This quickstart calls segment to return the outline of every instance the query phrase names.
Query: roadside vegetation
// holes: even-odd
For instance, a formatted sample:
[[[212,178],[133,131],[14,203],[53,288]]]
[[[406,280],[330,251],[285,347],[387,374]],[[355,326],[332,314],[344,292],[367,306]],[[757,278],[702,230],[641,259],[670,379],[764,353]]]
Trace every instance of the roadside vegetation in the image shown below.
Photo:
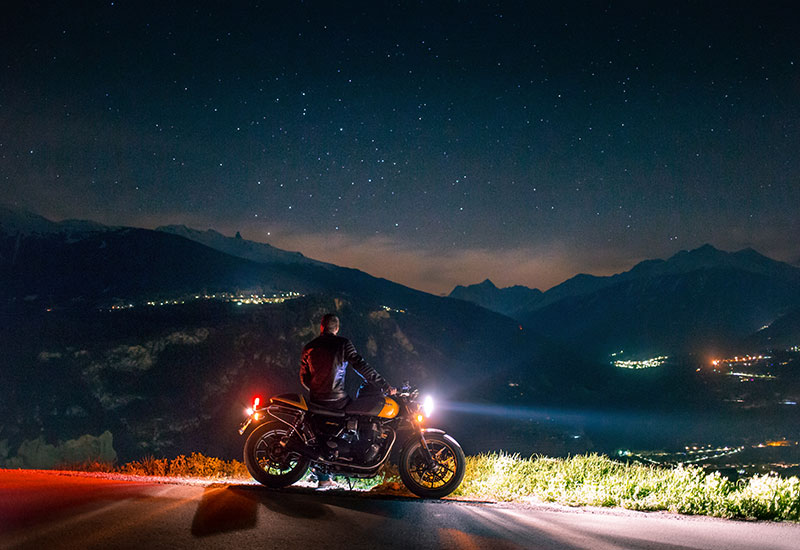
[[[503,501],[542,501],[574,506],[599,506],[651,511],[661,510],[679,513],[735,518],[800,521],[800,481],[797,477],[783,478],[773,475],[760,475],[737,481],[732,481],[716,472],[708,474],[696,466],[667,468],[631,463],[620,463],[601,455],[579,455],[564,459],[541,457],[522,458],[518,455],[494,453],[468,457],[465,480],[456,492],[456,496]]]
[[[62,465],[62,469],[68,469],[92,472],[116,473],[128,475],[167,477],[199,478],[221,480],[238,480],[251,479],[244,463],[237,460],[226,461],[218,458],[206,456],[200,453],[193,453],[189,456],[179,455],[175,459],[157,458],[149,455],[139,460],[119,465],[105,462],[93,462],[75,465],[71,464]]]
[[[667,511],[675,513],[746,519],[800,521],[800,481],[797,477],[783,478],[773,475],[760,475],[736,481],[732,481],[716,472],[709,474],[695,466],[668,468],[614,461],[603,455],[579,455],[567,458],[551,458],[539,456],[528,458],[502,453],[491,453],[467,457],[467,470],[463,483],[452,496],[470,499],[516,502],[548,502],[571,506],[617,507],[643,511]],[[117,466],[96,463],[75,469],[112,472],[133,475],[173,477],[196,477],[220,480],[250,480],[249,475],[243,463],[236,460],[226,461],[196,453],[171,459],[149,457]],[[396,466],[387,465],[375,479],[352,481],[352,489],[406,493],[400,481]]]

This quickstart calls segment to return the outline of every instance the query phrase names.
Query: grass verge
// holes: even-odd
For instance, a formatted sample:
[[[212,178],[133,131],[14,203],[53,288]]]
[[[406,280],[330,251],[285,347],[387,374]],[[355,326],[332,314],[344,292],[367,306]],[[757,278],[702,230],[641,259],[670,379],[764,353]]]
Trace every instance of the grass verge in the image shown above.
[[[163,477],[179,477],[227,480],[237,480],[252,479],[243,462],[236,460],[226,461],[218,458],[206,456],[195,452],[188,456],[180,455],[173,459],[159,458],[147,456],[139,460],[117,465],[111,463],[97,462],[78,464],[62,464],[61,468],[66,469],[90,472],[101,472],[131,475]]]
[[[783,478],[773,475],[761,475],[734,481],[715,473],[708,474],[696,466],[669,468],[614,461],[603,455],[579,455],[563,459],[538,456],[527,458],[500,452],[467,457],[465,480],[452,496],[470,499],[516,502],[549,502],[572,506],[590,506],[613,507],[645,511],[667,511],[675,513],[746,519],[800,521],[800,481],[797,477]],[[195,477],[225,480],[249,480],[250,476],[242,462],[235,460],[227,461],[193,452],[189,457],[181,455],[172,460],[149,457],[118,466],[106,464],[91,464],[73,469],[115,472],[134,475],[176,477]],[[374,479],[353,480],[353,490],[402,490],[396,465],[386,465]]]
[[[501,452],[468,457],[465,480],[454,494],[458,496],[503,501],[542,501],[574,506],[600,506],[652,511],[661,510],[684,514],[693,514],[732,518],[800,521],[800,481],[797,477],[783,478],[773,475],[760,475],[734,482],[716,472],[709,475],[696,466],[664,468],[632,463],[620,463],[598,454],[574,456],[563,460],[537,456],[527,459]]]

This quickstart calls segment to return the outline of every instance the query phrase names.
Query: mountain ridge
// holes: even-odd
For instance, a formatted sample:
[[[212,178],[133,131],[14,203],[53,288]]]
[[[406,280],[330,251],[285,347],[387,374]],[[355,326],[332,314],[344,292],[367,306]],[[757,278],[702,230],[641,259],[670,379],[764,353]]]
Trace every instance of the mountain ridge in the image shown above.
[[[406,379],[434,388],[445,400],[496,403],[512,408],[611,406],[620,402],[648,408],[707,402],[706,388],[692,377],[695,371],[666,369],[640,376],[613,367],[604,353],[610,345],[680,346],[688,336],[715,337],[707,328],[730,318],[730,334],[773,314],[794,287],[791,276],[775,287],[767,269],[749,252],[731,262],[755,261],[754,273],[711,267],[684,273],[616,279],[611,287],[553,302],[521,321],[467,301],[432,295],[350,268],[320,263],[220,234],[179,228],[168,231],[120,227],[73,233],[51,221],[39,232],[0,223],[0,318],[9,329],[0,333],[0,349],[5,350],[4,385],[0,387],[0,418],[16,419],[0,423],[0,464],[15,464],[14,450],[42,435],[50,442],[111,430],[120,457],[185,453],[198,450],[221,456],[237,456],[241,444],[233,430],[254,390],[264,395],[300,390],[297,374],[300,348],[317,333],[320,315],[334,310],[342,316],[344,333],[367,359],[396,386]],[[222,300],[167,300],[203,291],[294,291],[303,295],[290,300],[241,305]],[[479,450],[496,427],[507,429],[506,417],[491,426],[466,415],[460,420],[465,444]],[[515,428],[521,441],[544,441],[542,425],[529,419]],[[592,448],[561,434],[561,452],[584,452]],[[485,291],[511,290],[529,297],[539,295],[523,287],[498,288],[487,279],[480,286]],[[793,313],[774,327],[776,336],[795,329],[797,316]],[[638,266],[641,273],[665,270],[661,259]],[[173,232],[211,240],[220,250]],[[595,277],[576,276],[577,283],[595,284]],[[147,305],[154,295],[164,297],[165,305]],[[125,300],[126,308],[108,308],[117,300]],[[699,307],[711,317],[696,316],[692,309]],[[28,227],[44,223],[34,216]],[[747,298],[731,303],[729,295]],[[263,263],[235,255],[258,257]]]
[[[156,227],[155,231],[176,235],[195,241],[225,253],[262,263],[269,263],[273,262],[311,264],[319,266],[329,266],[333,265],[308,258],[299,252],[287,251],[278,248],[266,243],[261,243],[244,239],[237,233],[238,237],[228,237],[213,229],[203,231],[191,228],[184,225],[169,225]]]
[[[542,291],[526,287],[522,285],[516,285],[500,289],[488,278],[479,284],[466,286],[458,285],[450,293],[448,297],[475,303],[487,309],[493,310],[508,316],[514,317],[515,312],[526,307],[531,307],[539,301],[543,295]]]
[[[432,295],[349,268],[302,261],[260,263],[223,252],[177,234],[140,228],[115,228],[68,238],[62,232],[13,232],[4,224],[0,228],[0,320],[10,329],[0,332],[0,348],[5,349],[4,384],[0,389],[0,418],[23,418],[30,403],[38,404],[27,422],[0,422],[0,441],[9,440],[8,448],[0,446],[0,465],[14,459],[13,450],[43,434],[48,442],[111,430],[119,456],[206,451],[236,457],[241,447],[232,428],[240,420],[242,407],[257,389],[262,395],[301,390],[297,377],[300,350],[317,332],[321,314],[335,310],[343,319],[343,332],[357,345],[357,349],[396,386],[406,380],[436,388],[445,396],[501,400],[544,394],[541,388],[559,385],[561,397],[572,391],[570,384],[554,382],[561,372],[583,372],[584,363],[571,363],[569,352],[552,346],[538,335],[523,331],[515,320],[468,302]],[[203,297],[208,294],[242,292],[268,294],[274,291],[293,291],[297,297],[248,305]]]
[[[33,235],[64,234],[69,236],[118,229],[119,227],[108,226],[89,220],[69,219],[57,222],[48,219],[36,213],[4,204],[0,204],[0,229],[14,235],[27,236]]]
[[[614,350],[631,348],[642,353],[685,353],[716,346],[722,348],[750,340],[750,335],[777,320],[791,308],[800,304],[800,269],[764,256],[751,248],[728,253],[707,244],[695,249],[679,251],[667,259],[644,260],[627,271],[606,277],[579,274],[543,293],[535,303],[504,312],[521,322],[525,327],[547,336],[564,345],[578,345],[595,361]],[[483,284],[479,298],[475,287],[471,288],[473,300],[483,306],[497,307],[500,291]],[[460,291],[460,295],[469,298],[469,292]]]
[[[768,274],[794,281],[800,279],[800,269],[790,264],[769,258],[749,247],[733,252],[725,252],[707,243],[695,249],[678,251],[667,259],[650,259],[639,262],[626,271],[607,276],[602,276],[580,273],[543,292],[520,285],[499,289],[488,279],[481,283],[473,285],[457,285],[449,296],[460,299],[478,291],[483,294],[501,292],[513,288],[522,288],[534,292],[541,292],[542,297],[534,306],[544,307],[563,298],[593,293],[601,289],[631,278],[682,273],[707,268],[736,268],[755,273]],[[517,307],[517,312],[526,310]],[[495,299],[490,296],[486,300]],[[487,281],[491,286],[486,285]]]

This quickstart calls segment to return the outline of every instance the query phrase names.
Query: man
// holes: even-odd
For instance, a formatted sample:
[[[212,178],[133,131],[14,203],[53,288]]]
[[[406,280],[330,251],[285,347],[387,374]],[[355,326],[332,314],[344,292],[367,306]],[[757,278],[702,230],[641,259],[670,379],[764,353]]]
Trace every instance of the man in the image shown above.
[[[309,392],[311,401],[321,406],[336,409],[343,409],[352,401],[345,390],[345,377],[347,366],[351,366],[363,379],[362,387],[359,391],[359,396],[367,390],[376,390],[384,394],[393,394],[397,391],[357,353],[353,345],[348,339],[338,336],[340,324],[339,317],[330,313],[323,316],[320,326],[321,334],[305,346],[302,353],[300,372],[301,383]]]
[[[307,344],[303,349],[300,368],[300,378],[303,385],[309,392],[311,402],[327,408],[344,409],[350,404],[372,406],[369,402],[382,394],[393,394],[397,391],[357,353],[353,345],[348,339],[338,336],[340,325],[339,317],[330,313],[323,316],[320,325],[320,335]],[[364,379],[357,398],[354,402],[345,391],[345,374],[349,365]],[[338,487],[329,474],[313,469],[318,481],[318,488],[323,489]]]

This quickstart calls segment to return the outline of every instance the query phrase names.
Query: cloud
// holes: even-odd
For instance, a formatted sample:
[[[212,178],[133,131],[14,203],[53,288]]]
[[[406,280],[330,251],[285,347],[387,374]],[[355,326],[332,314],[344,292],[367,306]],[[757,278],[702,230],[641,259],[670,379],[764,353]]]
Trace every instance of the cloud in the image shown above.
[[[608,275],[629,269],[643,258],[633,258],[622,255],[618,251],[578,249],[558,242],[512,248],[468,248],[439,250],[402,242],[385,236],[379,236],[363,239],[344,234],[285,234],[271,244],[281,248],[300,250],[309,257],[343,266],[354,267],[374,275],[418,289],[436,294],[448,294],[457,284],[474,284],[489,278],[499,287],[521,284],[545,290],[590,267],[590,273],[597,275]]]

